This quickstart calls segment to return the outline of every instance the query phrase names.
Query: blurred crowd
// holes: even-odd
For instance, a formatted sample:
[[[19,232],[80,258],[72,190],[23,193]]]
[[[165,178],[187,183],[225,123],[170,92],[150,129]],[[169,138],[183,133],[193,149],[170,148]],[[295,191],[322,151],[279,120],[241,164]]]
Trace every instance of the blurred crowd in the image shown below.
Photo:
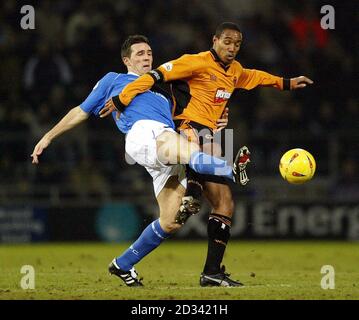
[[[45,153],[38,168],[31,165],[30,153],[37,140],[73,107],[81,103],[87,96],[96,82],[108,71],[125,72],[120,56],[121,43],[131,34],[145,34],[150,40],[154,55],[154,67],[185,53],[195,53],[210,49],[215,26],[224,21],[237,22],[242,29],[244,41],[238,59],[244,67],[259,69],[287,77],[305,75],[314,80],[314,85],[298,92],[281,92],[270,89],[261,89],[248,92],[238,91],[230,102],[230,128],[235,128],[235,145],[249,144],[255,159],[255,172],[258,176],[277,174],[278,155],[290,148],[300,146],[309,150],[320,160],[319,175],[334,177],[332,193],[345,190],[346,186],[358,195],[359,132],[359,110],[356,74],[358,74],[358,49],[353,32],[358,22],[358,9],[355,1],[341,1],[334,5],[336,11],[335,30],[323,30],[320,25],[321,1],[241,0],[206,1],[198,0],[151,0],[106,0],[100,1],[42,0],[35,3],[35,30],[22,30],[20,24],[21,16],[19,3],[14,0],[5,0],[0,5],[0,55],[1,59],[0,82],[0,145],[1,185],[12,185],[21,190],[31,190],[35,187],[55,185],[63,185],[68,193],[76,196],[105,195],[115,186],[137,191],[150,187],[150,180],[143,168],[126,165],[124,158],[124,136],[117,131],[112,119],[92,120],[60,138],[64,143],[55,142]]]

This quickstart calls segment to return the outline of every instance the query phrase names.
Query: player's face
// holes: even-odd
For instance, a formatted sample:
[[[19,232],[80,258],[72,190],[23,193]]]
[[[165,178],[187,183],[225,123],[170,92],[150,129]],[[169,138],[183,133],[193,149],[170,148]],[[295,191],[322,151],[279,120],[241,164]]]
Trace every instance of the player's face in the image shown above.
[[[214,49],[223,63],[228,64],[233,62],[235,58],[239,51],[242,41],[242,34],[236,30],[232,30],[226,29],[222,33],[218,39],[215,35],[213,41],[213,49]]]
[[[142,75],[148,72],[152,69],[152,64],[153,60],[151,47],[146,43],[136,43],[138,44],[133,44],[131,47],[131,56],[124,59],[124,63],[125,63],[129,71],[133,72],[139,75]]]

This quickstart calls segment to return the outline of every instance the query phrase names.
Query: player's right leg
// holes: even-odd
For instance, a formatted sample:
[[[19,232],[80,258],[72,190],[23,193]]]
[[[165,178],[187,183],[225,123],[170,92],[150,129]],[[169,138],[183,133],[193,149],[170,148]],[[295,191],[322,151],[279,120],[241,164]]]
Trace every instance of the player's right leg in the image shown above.
[[[171,128],[164,124],[156,121],[148,120],[141,120],[136,122],[126,136],[126,152],[138,163],[146,167],[164,167],[176,164],[187,164],[195,171],[202,174],[221,176],[230,180],[235,181],[234,168],[225,161],[221,159],[212,156],[200,151],[200,147],[197,143],[191,142],[177,133]]]
[[[165,164],[187,164],[190,162],[192,154],[200,151],[200,147],[197,143],[189,141],[185,138],[174,131],[166,131],[160,134],[156,139],[157,143],[157,151],[158,157],[161,162]]]
[[[158,135],[156,140],[157,142],[157,154],[160,162],[167,165],[172,164],[188,164],[190,168],[200,174],[220,176],[232,181],[235,181],[234,171],[232,170],[235,168],[230,165],[226,161],[200,151],[200,147],[197,143],[189,141],[185,138],[172,130],[170,131],[165,131]]]

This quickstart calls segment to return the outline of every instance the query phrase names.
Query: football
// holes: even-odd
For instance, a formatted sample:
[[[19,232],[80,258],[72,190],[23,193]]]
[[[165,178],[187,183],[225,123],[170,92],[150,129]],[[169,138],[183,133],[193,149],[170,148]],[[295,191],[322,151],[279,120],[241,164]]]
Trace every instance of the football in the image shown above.
[[[312,179],[316,170],[316,163],[314,157],[307,151],[303,149],[297,148],[287,151],[281,158],[279,164],[279,169],[280,173],[284,180],[292,184],[301,184],[308,181]]]

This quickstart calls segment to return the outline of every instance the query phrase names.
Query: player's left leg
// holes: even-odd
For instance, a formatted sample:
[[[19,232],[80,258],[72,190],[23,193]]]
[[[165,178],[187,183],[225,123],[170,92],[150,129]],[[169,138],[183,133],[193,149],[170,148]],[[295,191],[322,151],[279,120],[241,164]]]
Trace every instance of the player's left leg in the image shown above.
[[[200,278],[200,286],[242,286],[242,283],[233,280],[229,278],[229,274],[225,273],[225,268],[221,265],[228,241],[230,237],[230,232],[232,217],[234,210],[234,202],[232,197],[232,193],[228,185],[220,183],[209,182],[207,181],[204,188],[204,194],[211,204],[213,209],[209,217],[207,228],[208,236],[208,247],[207,256],[203,272]]]
[[[143,284],[138,280],[137,273],[134,268],[135,265],[156,248],[173,233],[178,230],[181,226],[175,222],[175,216],[178,210],[180,203],[186,189],[179,183],[177,176],[170,176],[165,185],[158,195],[157,198],[160,210],[160,218],[154,221],[146,227],[137,240],[120,256],[112,261],[109,268],[110,272],[118,276],[129,286],[138,286]]]

